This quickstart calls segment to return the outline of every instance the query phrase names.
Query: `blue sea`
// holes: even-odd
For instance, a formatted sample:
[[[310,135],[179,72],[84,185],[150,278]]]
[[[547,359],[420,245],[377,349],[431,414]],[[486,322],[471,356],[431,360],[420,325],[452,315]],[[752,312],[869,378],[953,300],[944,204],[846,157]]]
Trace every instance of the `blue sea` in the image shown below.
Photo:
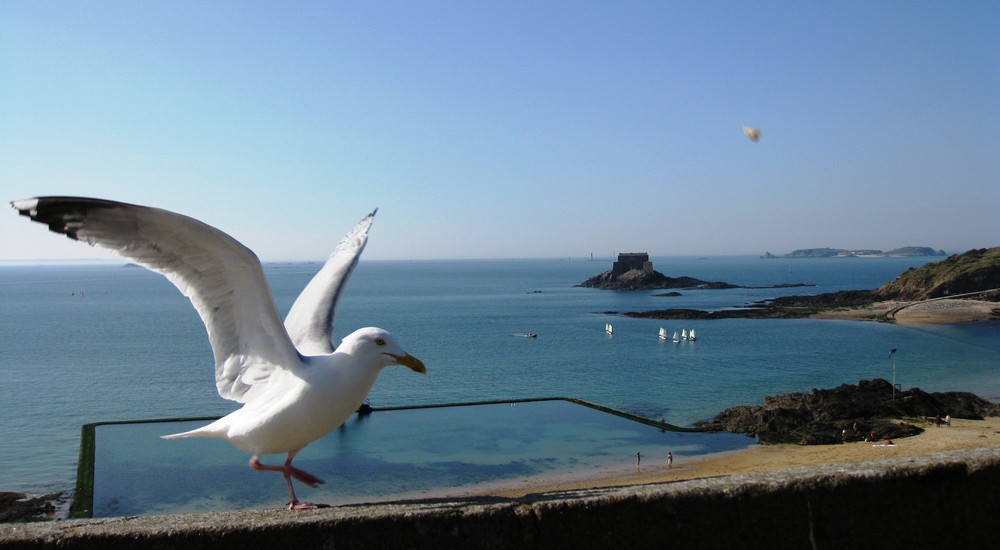
[[[1000,399],[1000,322],[910,327],[872,322],[801,320],[664,321],[628,318],[610,313],[670,308],[725,309],[777,296],[875,288],[928,258],[759,259],[755,257],[653,258],[654,268],[670,276],[687,276],[754,287],[804,282],[815,287],[775,289],[683,290],[678,297],[657,296],[664,291],[615,292],[575,287],[587,278],[610,268],[611,262],[576,259],[481,261],[363,261],[355,272],[340,303],[336,323],[338,337],[364,326],[378,326],[391,330],[407,351],[425,361],[429,373],[422,377],[402,368],[386,369],[370,395],[374,407],[388,407],[544,397],[574,397],[682,426],[710,417],[732,405],[761,403],[764,396],[893,376],[888,350],[896,348],[896,380],[903,388],[920,387],[929,391],[966,390],[994,400]],[[81,424],[92,422],[223,415],[236,407],[215,393],[213,359],[204,328],[188,300],[163,278],[140,268],[112,265],[0,265],[0,381],[0,490],[39,492],[71,489],[75,480]],[[283,263],[264,266],[280,311],[284,314],[321,263]],[[656,338],[660,326],[670,331],[696,328],[698,341],[675,343]],[[604,333],[607,322],[614,324],[614,336]],[[517,336],[536,332],[537,339]]]

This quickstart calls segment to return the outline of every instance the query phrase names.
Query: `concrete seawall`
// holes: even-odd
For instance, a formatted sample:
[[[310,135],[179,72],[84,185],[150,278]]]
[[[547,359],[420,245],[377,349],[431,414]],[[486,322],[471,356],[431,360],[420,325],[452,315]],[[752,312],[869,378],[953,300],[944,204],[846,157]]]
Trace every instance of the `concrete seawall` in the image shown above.
[[[533,495],[519,499],[428,500],[342,507],[298,513],[281,510],[246,511],[208,514],[61,521],[44,523],[0,525],[0,548],[183,548],[187,549],[286,548],[528,549],[685,548],[994,548],[1000,539],[1000,447],[934,454],[922,457],[625,487]]]

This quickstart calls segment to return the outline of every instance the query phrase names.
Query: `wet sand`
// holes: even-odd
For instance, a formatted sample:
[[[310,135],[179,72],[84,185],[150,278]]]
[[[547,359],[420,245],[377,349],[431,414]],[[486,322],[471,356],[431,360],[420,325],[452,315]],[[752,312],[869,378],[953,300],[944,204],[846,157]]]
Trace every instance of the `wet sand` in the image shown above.
[[[621,467],[588,474],[581,473],[530,479],[494,486],[480,488],[473,494],[513,498],[535,493],[666,482],[745,473],[757,473],[813,466],[862,462],[879,459],[920,456],[943,451],[989,447],[1000,447],[1000,417],[991,417],[984,420],[952,420],[951,426],[936,427],[932,421],[920,424],[925,430],[922,434],[893,441],[894,446],[864,442],[830,445],[805,446],[788,444],[776,445],[756,445],[749,449],[691,459],[675,454],[672,467],[667,466],[665,456],[644,457],[637,468],[634,461]]]

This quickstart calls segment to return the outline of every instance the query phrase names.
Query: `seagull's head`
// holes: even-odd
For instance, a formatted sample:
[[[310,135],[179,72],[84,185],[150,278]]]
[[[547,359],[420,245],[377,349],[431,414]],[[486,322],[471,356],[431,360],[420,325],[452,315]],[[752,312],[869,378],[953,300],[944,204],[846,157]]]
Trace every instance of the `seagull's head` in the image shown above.
[[[392,336],[383,329],[372,327],[357,330],[345,337],[337,351],[349,350],[350,354],[357,358],[370,360],[369,363],[380,368],[391,365],[401,365],[421,374],[426,374],[426,368],[422,361],[404,351]]]

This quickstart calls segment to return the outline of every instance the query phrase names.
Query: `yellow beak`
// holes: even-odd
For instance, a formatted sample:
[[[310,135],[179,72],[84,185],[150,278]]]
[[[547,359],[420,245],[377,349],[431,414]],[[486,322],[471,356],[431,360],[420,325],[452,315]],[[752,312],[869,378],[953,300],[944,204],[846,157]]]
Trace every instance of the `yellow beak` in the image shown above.
[[[415,357],[408,354],[401,356],[393,354],[387,354],[395,359],[396,363],[406,367],[417,373],[426,374],[426,368],[422,361]]]

